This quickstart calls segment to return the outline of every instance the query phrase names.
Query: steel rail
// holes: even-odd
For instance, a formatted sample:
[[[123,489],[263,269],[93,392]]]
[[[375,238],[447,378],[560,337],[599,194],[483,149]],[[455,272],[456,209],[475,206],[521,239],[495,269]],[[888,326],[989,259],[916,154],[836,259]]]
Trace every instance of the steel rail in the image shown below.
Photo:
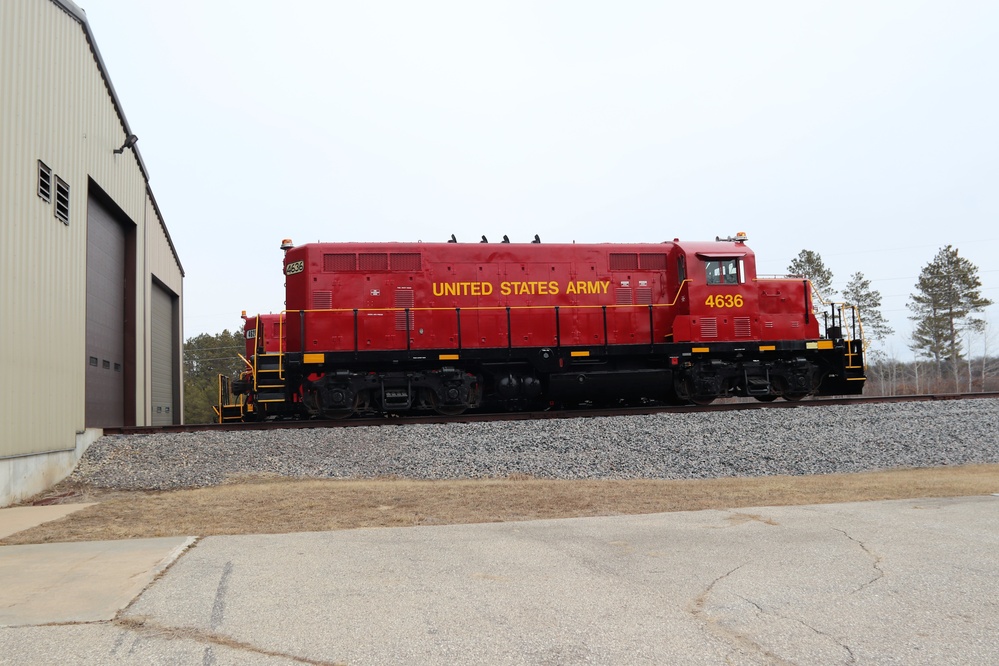
[[[471,412],[456,416],[431,415],[425,414],[410,416],[391,414],[374,417],[354,417],[337,420],[281,420],[254,422],[195,424],[160,426],[127,426],[107,427],[102,430],[105,435],[148,435],[164,433],[179,433],[245,431],[281,429],[329,428],[373,426],[391,426],[425,424],[470,423],[608,417],[673,413],[704,413],[767,409],[811,408],[838,405],[856,405],[943,401],[971,399],[998,399],[999,392],[953,393],[889,396],[870,396],[831,398],[820,397],[796,401],[759,402],[754,400],[740,399],[706,405],[654,405],[637,407],[597,408],[585,408],[521,412]]]

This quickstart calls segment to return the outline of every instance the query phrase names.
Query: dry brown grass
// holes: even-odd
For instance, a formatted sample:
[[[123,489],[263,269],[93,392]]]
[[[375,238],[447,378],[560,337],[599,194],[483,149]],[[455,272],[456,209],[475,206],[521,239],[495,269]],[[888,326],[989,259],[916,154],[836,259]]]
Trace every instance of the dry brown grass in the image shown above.
[[[907,498],[981,495],[999,492],[999,464],[852,474],[687,480],[570,481],[523,478],[454,481],[370,480],[294,480],[271,478],[244,479],[220,487],[164,492],[104,493],[91,488],[63,486],[54,491],[73,494],[61,500],[69,502],[100,501],[97,505],[0,540],[0,545],[187,535],[265,534],[362,528],[449,524],[650,513],[772,505],[792,505]]]

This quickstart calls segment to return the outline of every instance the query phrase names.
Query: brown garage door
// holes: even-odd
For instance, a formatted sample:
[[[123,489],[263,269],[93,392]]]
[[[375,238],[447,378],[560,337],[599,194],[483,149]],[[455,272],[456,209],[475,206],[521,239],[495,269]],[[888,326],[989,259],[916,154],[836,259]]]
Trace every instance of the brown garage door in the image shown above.
[[[86,336],[87,365],[86,374],[86,427],[123,426],[125,415],[125,348],[126,288],[126,233],[107,206],[92,195],[88,201],[87,231]]]

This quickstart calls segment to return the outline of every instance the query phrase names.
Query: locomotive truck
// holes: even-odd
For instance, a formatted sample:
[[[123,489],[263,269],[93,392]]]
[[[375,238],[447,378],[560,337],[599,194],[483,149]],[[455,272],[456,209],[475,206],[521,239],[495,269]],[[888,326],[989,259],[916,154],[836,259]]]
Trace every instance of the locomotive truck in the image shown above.
[[[840,304],[817,316],[810,282],[802,278],[757,276],[755,256],[743,234],[710,242],[673,241],[654,244],[582,244],[500,243],[312,243],[298,246],[283,241],[286,308],[282,313],[245,318],[246,370],[239,379],[220,378],[219,421],[290,417],[338,418],[361,412],[403,412],[423,409],[451,415],[481,407],[517,410],[582,404],[705,403],[724,397],[799,400],[807,396],[861,394],[865,380],[862,333],[856,313]]]

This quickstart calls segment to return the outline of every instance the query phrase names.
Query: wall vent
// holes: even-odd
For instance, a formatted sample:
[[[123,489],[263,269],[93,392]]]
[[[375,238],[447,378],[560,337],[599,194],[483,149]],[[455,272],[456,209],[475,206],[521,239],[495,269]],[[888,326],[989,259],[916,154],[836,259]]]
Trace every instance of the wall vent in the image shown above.
[[[68,184],[60,178],[56,176],[55,183],[56,188],[55,207],[55,217],[67,225],[69,224],[70,206],[70,188]]]
[[[40,198],[47,203],[51,203],[52,193],[52,172],[50,168],[42,162],[38,160],[38,186],[37,193]]]

